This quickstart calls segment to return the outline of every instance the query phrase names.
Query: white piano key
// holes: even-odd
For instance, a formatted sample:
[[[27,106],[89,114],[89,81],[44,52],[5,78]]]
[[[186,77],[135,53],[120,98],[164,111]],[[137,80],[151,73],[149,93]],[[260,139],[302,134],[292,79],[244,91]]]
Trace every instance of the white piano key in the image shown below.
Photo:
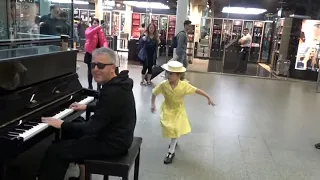
[[[26,141],[34,136],[49,127],[47,123],[40,123],[35,126],[34,126],[30,129],[19,135],[21,137]],[[62,111],[53,116],[53,118],[58,119],[62,119],[73,113],[74,111],[73,109],[69,109],[69,108]],[[94,100],[94,97],[90,97],[90,96],[80,101],[79,104],[88,104]]]

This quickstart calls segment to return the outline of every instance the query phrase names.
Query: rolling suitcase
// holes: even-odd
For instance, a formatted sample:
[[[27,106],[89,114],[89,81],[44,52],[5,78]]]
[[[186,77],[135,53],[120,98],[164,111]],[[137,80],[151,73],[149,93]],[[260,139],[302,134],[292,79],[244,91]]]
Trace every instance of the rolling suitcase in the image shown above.
[[[158,76],[158,75],[164,71],[164,69],[160,66],[154,66],[152,70],[152,73],[151,80]],[[144,79],[147,80],[147,78]]]

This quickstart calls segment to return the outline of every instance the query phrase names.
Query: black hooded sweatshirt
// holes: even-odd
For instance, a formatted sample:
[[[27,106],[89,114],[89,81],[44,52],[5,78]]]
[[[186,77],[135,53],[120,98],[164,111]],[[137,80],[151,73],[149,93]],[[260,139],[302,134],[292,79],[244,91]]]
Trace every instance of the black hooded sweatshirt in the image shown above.
[[[106,143],[107,147],[111,148],[118,151],[125,151],[129,149],[132,143],[133,139],[136,122],[136,112],[135,101],[132,89],[133,87],[133,81],[128,75],[129,71],[122,71],[119,75],[115,77],[103,85],[100,91],[99,99],[95,106],[87,106],[87,109],[94,112],[89,121],[84,123],[80,123],[64,122],[62,125],[62,131],[82,131],[81,133],[85,134],[85,136],[89,136],[98,140],[102,143]]]

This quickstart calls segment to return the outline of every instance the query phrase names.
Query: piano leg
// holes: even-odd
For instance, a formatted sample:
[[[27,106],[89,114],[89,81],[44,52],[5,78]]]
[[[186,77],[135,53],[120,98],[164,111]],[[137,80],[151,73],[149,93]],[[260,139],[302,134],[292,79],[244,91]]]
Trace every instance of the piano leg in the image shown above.
[[[0,166],[0,180],[4,180],[5,178],[5,177],[6,173],[5,175],[6,169],[6,165],[3,163],[1,163]]]
[[[86,112],[86,116],[85,120],[88,121],[90,118],[91,112],[87,111]]]

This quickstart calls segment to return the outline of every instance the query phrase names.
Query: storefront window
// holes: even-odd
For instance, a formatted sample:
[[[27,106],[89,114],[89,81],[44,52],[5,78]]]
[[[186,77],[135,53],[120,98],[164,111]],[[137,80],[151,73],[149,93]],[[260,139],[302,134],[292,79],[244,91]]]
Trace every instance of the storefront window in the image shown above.
[[[72,33],[72,20],[71,1],[65,0],[66,1],[52,0],[4,0],[0,2],[0,8],[4,10],[0,12],[0,39],[4,40],[7,39],[37,39],[48,38],[65,34],[71,37]]]

